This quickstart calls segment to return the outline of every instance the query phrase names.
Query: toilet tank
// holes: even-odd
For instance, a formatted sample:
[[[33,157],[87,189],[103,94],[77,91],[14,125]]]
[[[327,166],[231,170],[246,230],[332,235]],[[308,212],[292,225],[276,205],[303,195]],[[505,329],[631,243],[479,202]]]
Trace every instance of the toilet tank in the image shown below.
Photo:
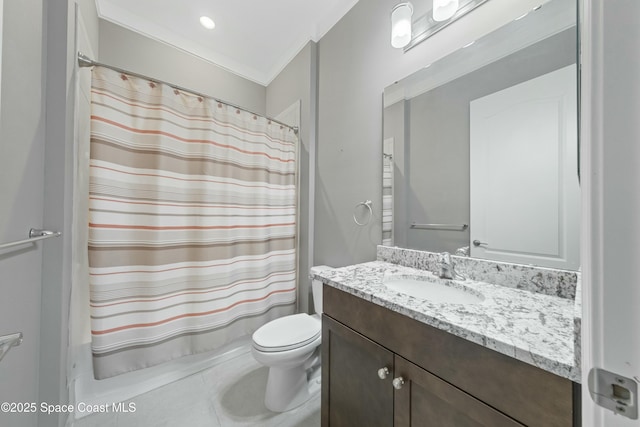
[[[322,281],[313,279],[312,282],[312,288],[314,308],[315,313],[322,314]],[[311,274],[316,274],[322,271],[331,270],[331,267],[324,265],[319,266],[315,266],[310,269]]]

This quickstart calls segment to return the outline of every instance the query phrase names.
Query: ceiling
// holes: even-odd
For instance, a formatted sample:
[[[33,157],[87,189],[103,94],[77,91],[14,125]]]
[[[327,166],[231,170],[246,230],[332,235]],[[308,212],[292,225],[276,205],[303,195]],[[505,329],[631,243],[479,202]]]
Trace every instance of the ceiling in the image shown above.
[[[310,40],[317,41],[356,4],[357,0],[162,0],[96,0],[99,17],[191,53],[250,80],[266,86]],[[215,21],[216,26],[212,31],[200,26],[199,17],[206,14]]]

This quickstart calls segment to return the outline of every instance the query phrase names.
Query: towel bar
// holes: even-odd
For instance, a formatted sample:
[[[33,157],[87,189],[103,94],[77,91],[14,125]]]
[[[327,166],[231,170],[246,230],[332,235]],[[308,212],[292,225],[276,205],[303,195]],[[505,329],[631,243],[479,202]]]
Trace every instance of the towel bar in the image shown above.
[[[41,240],[59,236],[62,234],[61,232],[45,230],[31,228],[29,232],[29,238],[17,241],[6,243],[0,245],[0,249],[3,249],[11,247],[28,243],[32,243]]]
[[[424,224],[412,223],[410,226],[411,229],[424,229],[439,230],[462,231],[466,230],[468,228],[468,224]]]

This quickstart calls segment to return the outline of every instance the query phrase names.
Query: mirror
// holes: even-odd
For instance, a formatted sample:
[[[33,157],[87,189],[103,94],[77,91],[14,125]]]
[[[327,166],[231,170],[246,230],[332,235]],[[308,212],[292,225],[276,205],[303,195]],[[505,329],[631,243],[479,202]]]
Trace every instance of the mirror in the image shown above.
[[[575,0],[553,0],[463,48],[386,88],[384,92],[383,179],[383,244],[437,252],[446,251],[481,258],[569,270],[579,269],[580,194],[578,173],[577,106],[577,37]]]

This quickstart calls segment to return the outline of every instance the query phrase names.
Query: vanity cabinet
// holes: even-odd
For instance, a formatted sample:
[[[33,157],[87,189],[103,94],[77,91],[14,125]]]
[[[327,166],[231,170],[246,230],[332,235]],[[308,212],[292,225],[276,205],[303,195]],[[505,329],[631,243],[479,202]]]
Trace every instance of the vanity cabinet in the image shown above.
[[[323,292],[322,395],[322,427],[392,426],[477,427],[483,426],[500,427],[532,426],[549,427],[580,427],[579,386],[571,381],[473,343],[334,288],[325,285]]]
[[[325,342],[323,373],[327,373],[323,381],[323,426],[340,427],[367,426],[395,426],[408,427],[412,426],[457,427],[522,427],[519,423],[456,388],[425,370],[341,324],[326,316],[323,320],[323,335]]]

